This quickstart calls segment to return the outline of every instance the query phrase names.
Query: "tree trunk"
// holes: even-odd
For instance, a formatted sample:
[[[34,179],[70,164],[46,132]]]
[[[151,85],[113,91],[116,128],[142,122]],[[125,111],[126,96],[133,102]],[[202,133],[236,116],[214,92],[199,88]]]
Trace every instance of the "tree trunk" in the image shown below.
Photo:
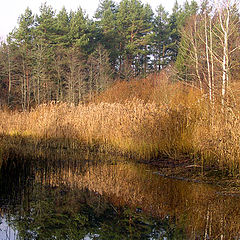
[[[207,25],[207,15],[205,12],[205,26],[204,24],[205,28],[205,50],[206,54],[207,68],[207,76],[208,82],[209,98],[210,102],[212,102],[212,87],[211,76],[210,69],[209,52],[208,36]]]
[[[211,85],[212,89],[212,103],[214,106],[215,100],[215,85],[214,70],[214,64],[213,49],[213,43],[212,28],[212,21],[210,17],[210,22],[209,24],[210,28],[209,33],[210,31],[210,55],[211,67],[211,71],[212,87]]]
[[[226,19],[223,19],[224,12],[219,9],[219,20],[223,35],[224,35],[223,40],[223,50],[222,69],[222,106],[224,107],[226,102],[227,88],[228,88],[229,80],[229,59],[228,46],[229,30],[230,12],[230,3],[228,0],[226,8]]]
[[[203,89],[202,82],[199,72],[199,59],[197,49],[198,49],[197,45],[196,36],[195,38],[192,34],[193,41],[193,45],[195,58],[195,64],[196,72],[199,83],[200,90],[202,93]],[[195,33],[197,33],[197,21],[195,18],[194,27]]]
[[[12,84],[11,69],[11,65],[10,50],[8,45],[8,105],[10,104],[11,92]]]

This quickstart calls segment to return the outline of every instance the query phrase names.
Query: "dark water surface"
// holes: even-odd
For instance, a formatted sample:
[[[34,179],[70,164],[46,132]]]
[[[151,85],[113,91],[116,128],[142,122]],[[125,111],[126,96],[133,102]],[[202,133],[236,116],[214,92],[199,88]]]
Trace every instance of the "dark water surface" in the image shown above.
[[[240,198],[236,196],[227,196],[219,193],[216,187],[204,184],[168,179],[155,174],[155,170],[148,166],[126,162],[115,159],[105,161],[105,157],[82,154],[79,158],[62,160],[58,158],[45,160],[40,158],[34,160],[18,157],[10,154],[0,161],[0,239],[82,239],[86,240],[95,239],[117,240],[128,239],[161,239],[165,240],[172,239],[240,239]]]

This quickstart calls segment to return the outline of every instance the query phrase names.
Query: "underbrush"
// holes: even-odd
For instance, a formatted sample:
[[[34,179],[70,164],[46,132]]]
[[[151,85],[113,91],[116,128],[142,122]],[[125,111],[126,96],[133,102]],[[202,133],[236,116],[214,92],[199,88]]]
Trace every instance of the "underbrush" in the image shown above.
[[[144,160],[159,159],[164,156],[178,160],[184,157],[190,159],[203,169],[211,167],[228,171],[233,175],[237,175],[239,171],[240,145],[240,123],[238,111],[231,108],[222,111],[222,106],[208,104],[208,99],[196,89],[181,83],[169,83],[160,76],[128,83],[120,82],[97,98],[91,103],[74,106],[66,103],[54,104],[47,104],[39,106],[29,112],[15,112],[1,111],[0,133],[3,139],[12,138],[31,139],[33,145],[58,148],[65,147],[71,149],[77,149],[82,142],[87,146],[96,147],[100,150],[107,152],[114,151],[121,154],[128,154],[135,158]],[[25,141],[21,140],[20,145]]]

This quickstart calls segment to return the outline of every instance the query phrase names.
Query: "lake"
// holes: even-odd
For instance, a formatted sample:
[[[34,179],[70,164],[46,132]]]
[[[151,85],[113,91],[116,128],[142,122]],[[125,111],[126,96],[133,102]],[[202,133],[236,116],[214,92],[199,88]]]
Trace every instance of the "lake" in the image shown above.
[[[221,193],[218,187],[211,185],[167,178],[159,175],[157,169],[147,165],[135,163],[125,159],[112,156],[98,155],[91,153],[80,153],[73,158],[67,155],[63,157],[53,156],[48,158],[40,156],[34,159],[29,157],[17,156],[11,152],[4,155],[0,165],[0,239],[81,239],[85,240],[96,239],[144,239],[161,239],[165,240],[172,239],[240,239],[240,197],[236,195],[228,195]]]

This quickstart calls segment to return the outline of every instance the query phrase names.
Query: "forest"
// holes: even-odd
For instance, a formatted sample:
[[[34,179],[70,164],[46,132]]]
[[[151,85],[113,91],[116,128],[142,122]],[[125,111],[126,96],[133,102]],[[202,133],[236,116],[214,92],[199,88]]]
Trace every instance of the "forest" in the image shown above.
[[[75,149],[80,141],[95,147],[124,154],[147,160],[166,156],[171,159],[179,159],[187,155],[195,167],[201,165],[203,169],[212,166],[222,169],[228,169],[232,175],[237,175],[239,171],[240,144],[239,96],[240,64],[240,17],[238,1],[223,0],[216,2],[205,0],[198,4],[195,0],[179,5],[176,1],[170,15],[161,4],[154,12],[148,4],[144,4],[139,0],[122,0],[119,4],[111,0],[101,0],[92,19],[79,7],[76,11],[68,11],[64,8],[58,12],[46,4],[42,4],[38,15],[33,14],[28,8],[19,18],[17,27],[10,32],[6,41],[0,45],[0,102],[2,107],[1,116],[1,135],[11,137],[21,137],[37,146],[43,143],[49,148],[62,146]]]
[[[170,15],[161,4],[154,13],[150,6],[138,0],[123,0],[118,4],[110,0],[101,1],[92,20],[80,7],[75,11],[67,12],[65,8],[58,12],[46,4],[41,4],[39,15],[34,15],[29,7],[19,18],[17,27],[10,32],[6,42],[1,44],[0,55],[0,67],[1,105],[7,105],[11,107],[20,107],[24,110],[34,106],[52,101],[62,101],[77,104],[88,99],[93,95],[102,91],[112,84],[116,79],[129,80],[138,76],[143,77],[151,73],[160,71],[171,65],[176,65],[177,77],[190,82],[196,81],[200,88],[214,88],[214,83],[211,83],[212,71],[221,73],[221,69],[223,59],[222,52],[224,41],[223,33],[227,30],[227,42],[231,37],[231,43],[226,54],[232,56],[227,61],[227,72],[236,70],[236,62],[238,58],[236,46],[237,46],[239,13],[236,5],[231,5],[230,12],[222,12],[220,17],[218,10],[204,0],[199,7],[196,1],[186,2],[181,6],[176,2]],[[213,71],[211,63],[216,62]],[[230,14],[231,18],[227,19],[226,14]],[[228,23],[230,29],[225,29]],[[211,16],[214,12],[215,16]]]

